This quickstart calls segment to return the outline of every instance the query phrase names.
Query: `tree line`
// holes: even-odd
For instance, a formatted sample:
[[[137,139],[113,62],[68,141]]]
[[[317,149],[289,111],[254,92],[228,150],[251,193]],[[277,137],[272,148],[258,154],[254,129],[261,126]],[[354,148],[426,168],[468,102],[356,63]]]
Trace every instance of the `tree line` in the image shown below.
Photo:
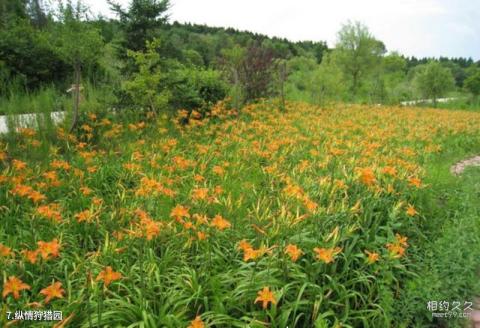
[[[0,0],[0,96],[7,97],[13,92],[33,92],[47,86],[62,90],[73,84],[90,83],[95,87],[111,90],[115,107],[156,110],[179,109],[206,111],[218,100],[229,97],[234,107],[265,97],[307,101],[320,104],[335,101],[394,104],[404,100],[427,98],[436,100],[450,92],[462,93],[474,99],[480,94],[480,63],[470,58],[423,58],[407,57],[395,52],[388,52],[384,43],[373,36],[366,26],[358,22],[346,22],[338,33],[334,48],[328,48],[326,42],[301,41],[296,42],[245,31],[169,21],[170,4],[168,0],[131,0],[128,6],[123,7],[113,0],[107,0],[117,17],[109,19],[91,13],[81,1],[66,0],[53,3],[40,0]],[[77,110],[79,90],[74,90],[78,96],[74,106]]]

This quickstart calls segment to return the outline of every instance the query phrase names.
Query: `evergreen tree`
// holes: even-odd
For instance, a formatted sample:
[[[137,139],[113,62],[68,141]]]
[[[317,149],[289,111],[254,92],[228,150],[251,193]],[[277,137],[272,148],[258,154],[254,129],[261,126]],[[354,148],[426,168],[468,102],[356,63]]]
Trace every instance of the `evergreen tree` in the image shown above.
[[[154,39],[156,35],[157,30],[167,22],[168,18],[166,12],[169,8],[170,5],[168,0],[132,0],[127,10],[124,10],[119,4],[112,0],[106,0],[111,5],[111,9],[119,16],[120,22],[120,26],[124,34],[124,38],[121,45],[126,56],[126,49],[134,51],[142,51],[146,50],[146,42]]]

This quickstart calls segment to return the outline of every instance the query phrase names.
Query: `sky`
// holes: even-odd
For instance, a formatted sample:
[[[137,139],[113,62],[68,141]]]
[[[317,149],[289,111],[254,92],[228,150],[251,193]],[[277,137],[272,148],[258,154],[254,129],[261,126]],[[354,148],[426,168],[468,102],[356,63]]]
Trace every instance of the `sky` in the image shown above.
[[[305,40],[326,41],[331,48],[335,45],[338,29],[349,20],[363,22],[374,36],[384,42],[389,51],[396,51],[407,56],[428,57],[471,57],[476,60],[480,60],[480,0],[268,0],[171,0],[170,21],[188,22],[221,27],[229,27],[261,33],[271,36],[284,37],[293,41]],[[105,0],[84,0],[90,7],[93,13],[101,13],[106,16],[113,17]],[[129,0],[116,0],[127,8]]]

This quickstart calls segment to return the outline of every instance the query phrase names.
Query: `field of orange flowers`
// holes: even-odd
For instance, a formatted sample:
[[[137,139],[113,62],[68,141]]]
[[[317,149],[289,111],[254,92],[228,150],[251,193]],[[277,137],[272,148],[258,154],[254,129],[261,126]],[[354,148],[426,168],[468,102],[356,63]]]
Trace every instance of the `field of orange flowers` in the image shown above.
[[[422,208],[422,197],[430,187],[425,181],[426,168],[447,146],[466,140],[479,140],[480,114],[427,109],[377,108],[350,105],[322,108],[300,103],[289,104],[283,113],[269,104],[247,105],[239,114],[217,105],[208,119],[199,120],[201,114],[182,112],[175,119],[147,114],[127,122],[103,114],[90,114],[84,118],[80,134],[73,136],[60,129],[56,133],[56,143],[44,144],[35,130],[22,129],[13,142],[0,144],[0,260],[2,300],[0,323],[4,326],[29,326],[32,321],[13,320],[18,312],[62,311],[62,320],[36,322],[36,326],[82,327],[382,327],[408,325],[410,318],[396,316],[394,303],[409,277],[415,272],[414,254],[422,254],[421,240],[432,219]]]

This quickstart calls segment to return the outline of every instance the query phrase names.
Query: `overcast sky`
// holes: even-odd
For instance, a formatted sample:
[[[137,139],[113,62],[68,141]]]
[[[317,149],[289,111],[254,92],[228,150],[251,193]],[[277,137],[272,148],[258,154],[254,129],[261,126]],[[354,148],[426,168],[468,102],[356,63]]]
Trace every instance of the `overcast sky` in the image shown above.
[[[374,36],[385,43],[389,51],[396,50],[405,55],[426,56],[472,57],[476,60],[480,60],[480,0],[302,0],[171,0],[170,21],[189,22],[214,26],[231,27],[294,40],[327,41],[330,47],[334,45],[337,32],[342,24],[350,20],[358,20],[367,25]],[[100,12],[111,17],[106,0],[84,0],[90,7],[93,12]],[[129,0],[117,0],[120,4],[128,5]]]

